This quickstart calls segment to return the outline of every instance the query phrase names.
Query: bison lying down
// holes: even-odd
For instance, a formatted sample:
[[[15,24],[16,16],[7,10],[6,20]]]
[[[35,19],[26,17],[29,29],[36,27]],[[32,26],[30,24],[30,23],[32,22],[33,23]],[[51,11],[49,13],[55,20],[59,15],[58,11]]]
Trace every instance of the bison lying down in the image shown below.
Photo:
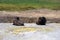
[[[38,21],[35,23],[38,25],[46,25],[46,18],[44,17],[39,17]]]
[[[17,16],[15,20],[13,20],[13,25],[20,26],[24,26],[24,24],[21,20],[20,22],[19,16],[18,18]]]

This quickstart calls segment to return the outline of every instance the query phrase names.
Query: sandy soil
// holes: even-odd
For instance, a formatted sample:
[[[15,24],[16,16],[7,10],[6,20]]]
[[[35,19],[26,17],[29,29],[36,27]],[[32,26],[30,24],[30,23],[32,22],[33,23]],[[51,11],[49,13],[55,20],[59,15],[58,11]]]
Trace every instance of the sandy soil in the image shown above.
[[[38,17],[43,16],[53,18],[60,18],[60,10],[55,10],[43,9],[38,10],[40,9],[36,10],[32,10],[22,11],[0,11],[0,16],[14,16],[27,17]]]
[[[7,19],[9,23],[9,21],[12,22],[12,20],[13,18],[12,17],[19,16],[19,17],[25,17],[21,19],[25,22],[30,22],[30,20],[31,20],[31,22],[36,22],[36,19],[35,18],[37,18],[42,16],[45,16],[47,18],[47,20],[52,21],[52,22],[60,22],[60,10],[38,9],[38,10],[26,10],[26,11],[0,11],[0,22],[7,22]],[[32,19],[29,19],[29,18],[32,18]],[[11,17],[10,19],[9,17]],[[4,18],[5,17],[5,18]],[[33,18],[34,18],[34,19]],[[5,19],[5,20],[4,20]],[[11,20],[10,20],[11,19]]]

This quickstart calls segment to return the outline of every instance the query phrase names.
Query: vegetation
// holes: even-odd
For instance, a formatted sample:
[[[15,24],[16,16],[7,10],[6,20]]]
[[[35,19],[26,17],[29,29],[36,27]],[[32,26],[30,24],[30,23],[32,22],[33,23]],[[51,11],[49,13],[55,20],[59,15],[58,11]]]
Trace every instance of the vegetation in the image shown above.
[[[57,10],[60,10],[60,0],[0,0],[0,10],[23,10],[36,9],[45,8]]]

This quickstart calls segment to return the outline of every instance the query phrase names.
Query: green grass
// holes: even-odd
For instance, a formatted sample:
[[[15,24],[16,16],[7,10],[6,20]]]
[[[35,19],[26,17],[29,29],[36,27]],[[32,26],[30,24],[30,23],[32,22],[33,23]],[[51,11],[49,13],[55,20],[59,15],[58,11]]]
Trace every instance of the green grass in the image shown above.
[[[36,9],[45,8],[57,10],[60,10],[60,0],[0,0],[0,10],[14,10],[12,11],[17,10],[23,10]]]

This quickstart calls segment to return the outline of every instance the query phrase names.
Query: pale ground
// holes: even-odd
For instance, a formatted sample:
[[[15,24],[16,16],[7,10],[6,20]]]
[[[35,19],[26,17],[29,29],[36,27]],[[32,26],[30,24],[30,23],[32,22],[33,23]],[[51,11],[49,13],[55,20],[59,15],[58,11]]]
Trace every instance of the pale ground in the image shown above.
[[[51,18],[60,18],[60,10],[55,10],[43,9],[39,9],[37,10],[33,10],[21,11],[22,12],[16,11],[0,11],[0,16],[14,16],[27,17],[38,17],[43,16]]]
[[[11,24],[13,23],[0,23],[0,40],[60,40],[60,23],[49,23],[45,25],[37,25],[34,23],[27,23],[23,24],[26,26],[15,26]]]
[[[60,23],[51,23],[44,25],[37,25],[34,23],[25,23],[25,26],[15,26],[11,24],[13,23],[0,23],[0,40],[60,40]],[[41,9],[39,10],[33,10],[21,11],[22,12],[17,11],[11,12],[13,11],[0,11],[0,17],[9,16],[14,16],[27,17],[37,17],[44,16],[50,18],[60,18],[60,10],[51,10],[45,9]]]

